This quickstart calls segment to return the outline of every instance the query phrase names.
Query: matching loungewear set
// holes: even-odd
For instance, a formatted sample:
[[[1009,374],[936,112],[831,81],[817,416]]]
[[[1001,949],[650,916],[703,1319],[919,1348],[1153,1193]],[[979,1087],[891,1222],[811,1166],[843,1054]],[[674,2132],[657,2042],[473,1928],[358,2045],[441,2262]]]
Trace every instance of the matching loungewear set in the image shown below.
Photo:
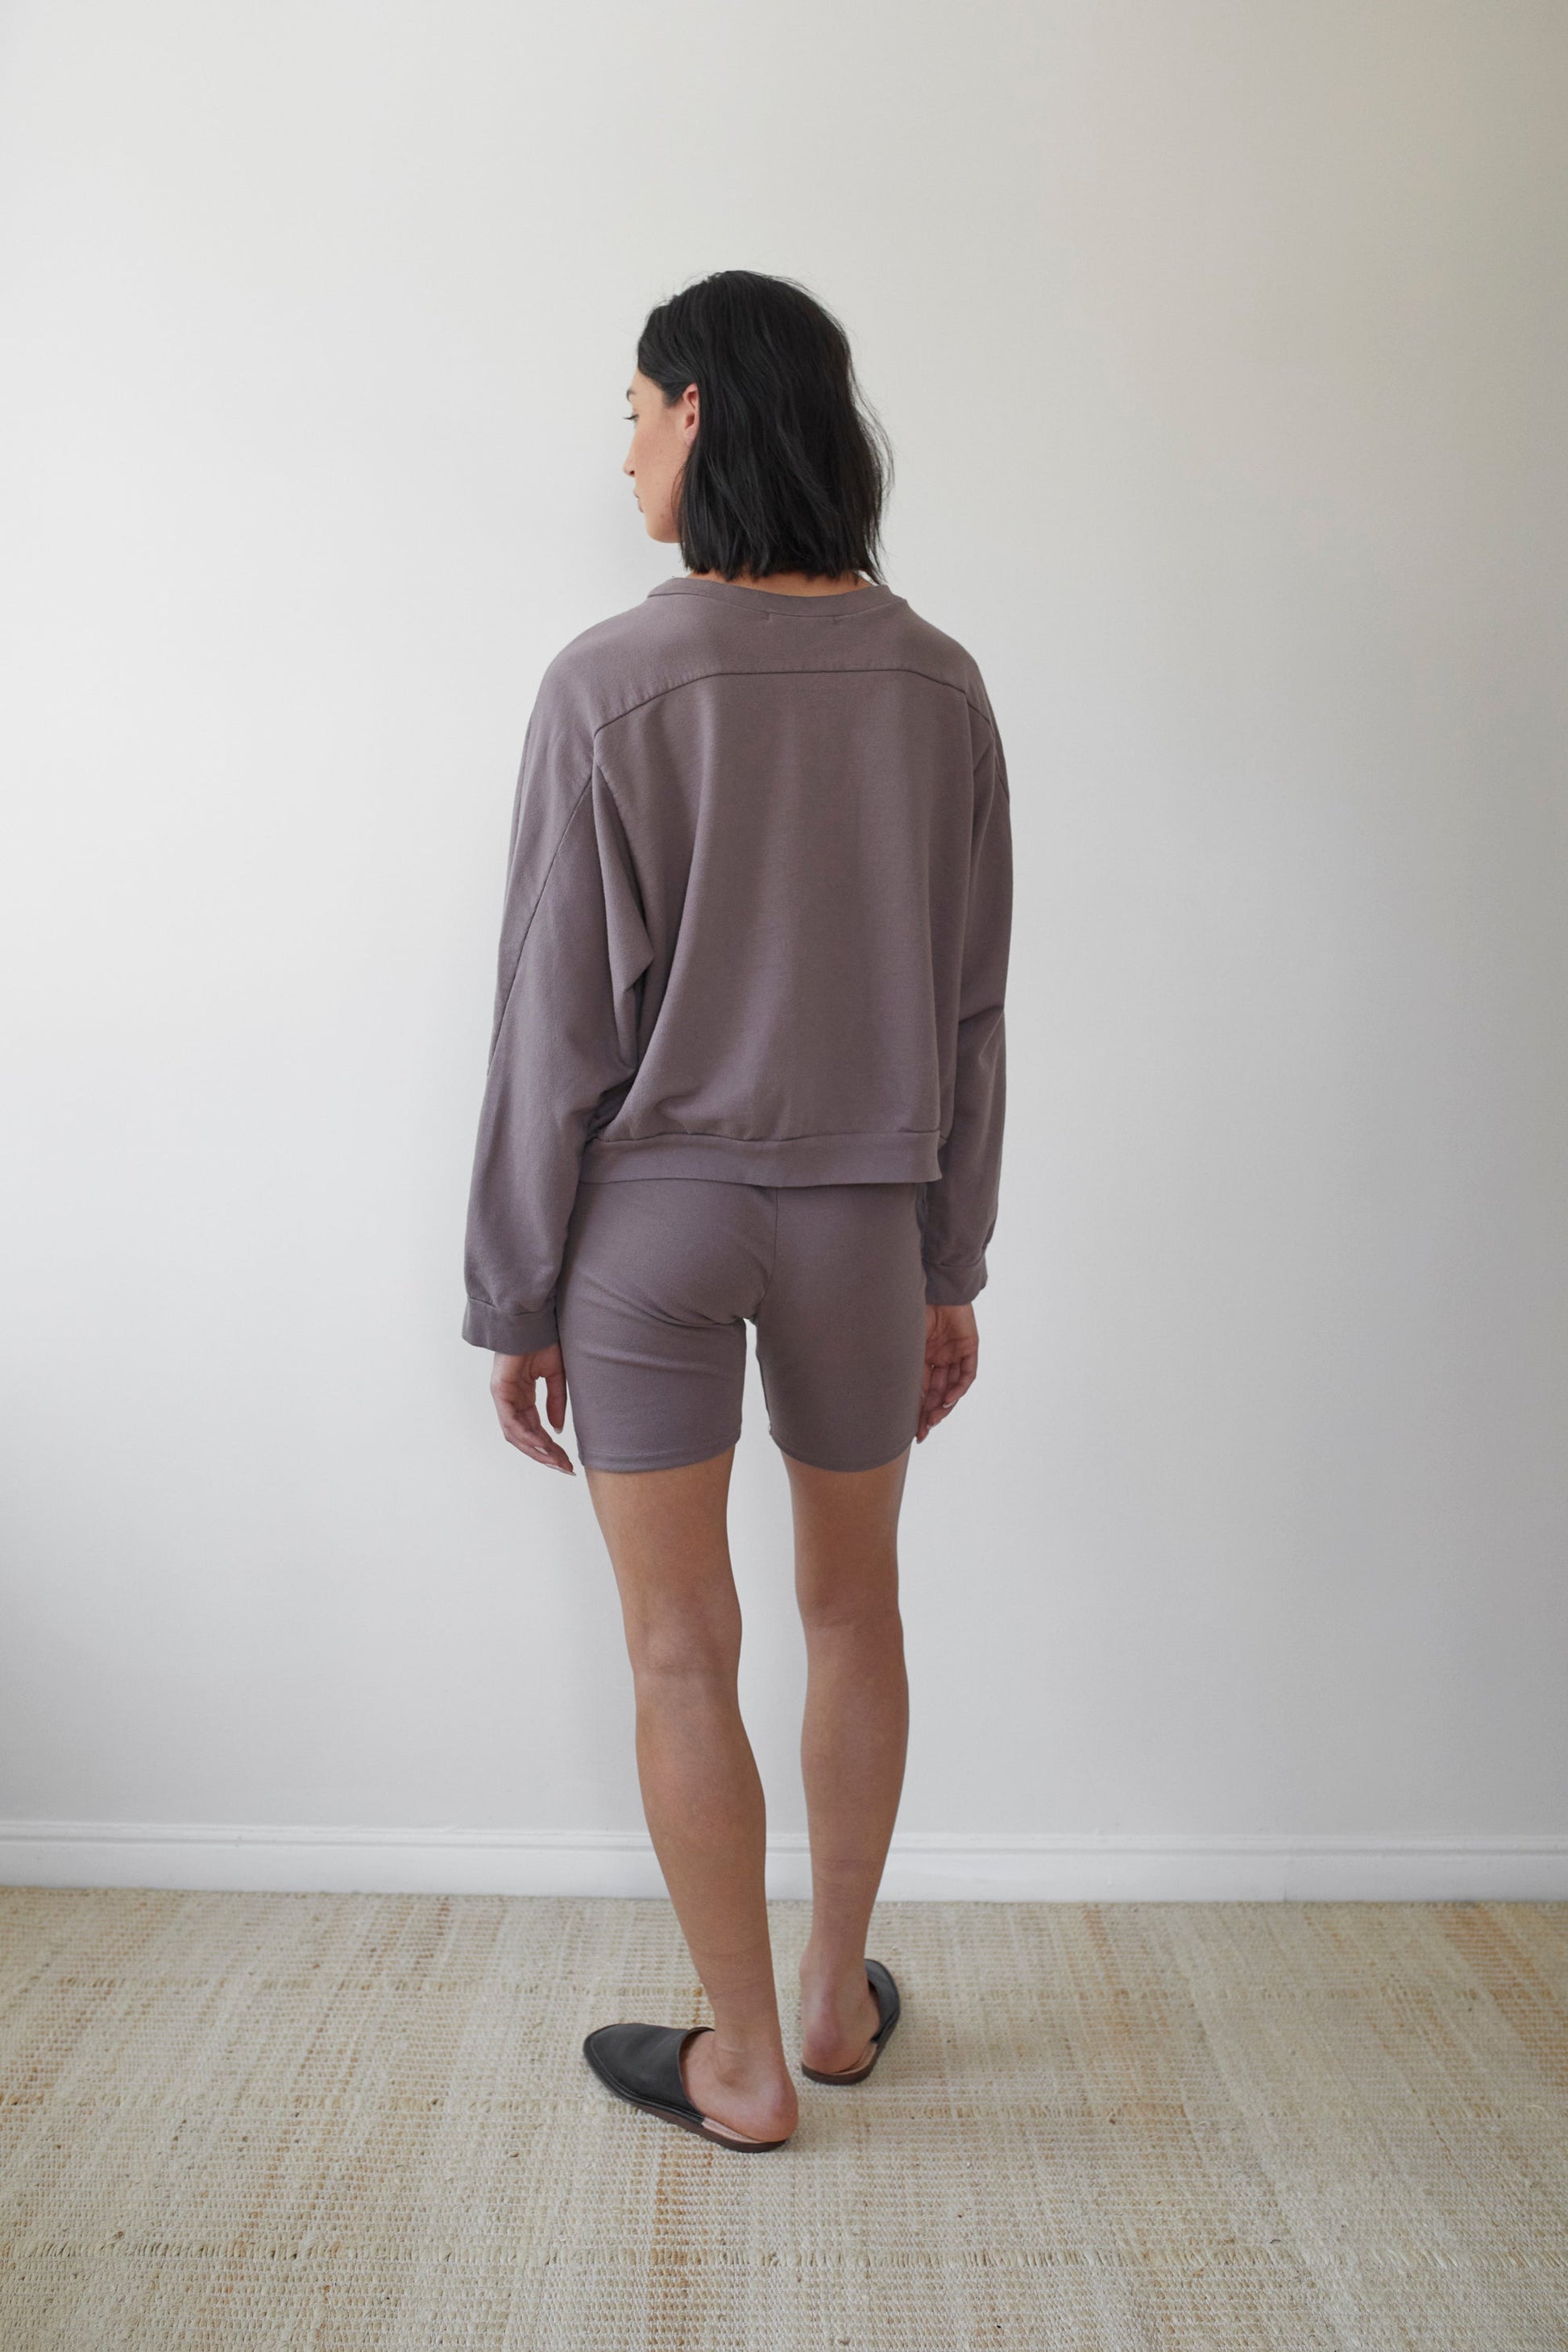
[[[740,1434],[748,1320],[752,1322],[772,1436],[789,1456],[832,1470],[865,1469],[895,1457],[913,1440],[923,1380],[925,1307],[975,1298],[996,1219],[1005,1103],[1004,1006],[1012,902],[1010,804],[1002,744],[975,661],[882,584],[806,597],[681,576],[570,642],[546,669],[526,734],[513,808],[490,1048],[468,1205],[464,1338],[482,1349],[523,1355],[560,1342],[581,1461],[612,1472],[679,1466],[723,1452]]]

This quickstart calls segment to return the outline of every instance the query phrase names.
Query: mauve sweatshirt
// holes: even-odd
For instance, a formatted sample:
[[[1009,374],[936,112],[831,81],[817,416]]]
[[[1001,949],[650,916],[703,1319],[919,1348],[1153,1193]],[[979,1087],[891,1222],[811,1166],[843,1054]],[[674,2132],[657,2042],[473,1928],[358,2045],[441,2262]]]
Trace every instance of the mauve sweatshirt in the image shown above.
[[[997,1211],[1005,1103],[1004,1004],[1012,902],[1010,802],[1003,750],[982,676],[971,656],[883,584],[806,597],[680,576],[572,640],[546,668],[526,731],[512,813],[490,1045],[468,1209],[465,1339],[515,1355],[552,1345],[563,1248],[578,1183],[679,1176],[769,1186],[916,1181],[928,1303],[966,1303],[982,1289]]]

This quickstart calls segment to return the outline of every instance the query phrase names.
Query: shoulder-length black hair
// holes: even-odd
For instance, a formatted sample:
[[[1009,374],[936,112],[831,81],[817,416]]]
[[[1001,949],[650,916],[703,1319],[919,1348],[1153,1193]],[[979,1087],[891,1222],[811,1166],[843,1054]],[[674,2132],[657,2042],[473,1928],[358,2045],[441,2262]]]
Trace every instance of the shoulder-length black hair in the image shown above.
[[[700,390],[699,425],[674,495],[679,551],[689,571],[757,577],[795,570],[816,579],[857,571],[883,585],[878,552],[884,503],[892,477],[892,455],[880,424],[860,399],[845,330],[812,295],[793,280],[741,269],[706,276],[651,310],[637,344],[637,366],[671,404],[692,382]]]

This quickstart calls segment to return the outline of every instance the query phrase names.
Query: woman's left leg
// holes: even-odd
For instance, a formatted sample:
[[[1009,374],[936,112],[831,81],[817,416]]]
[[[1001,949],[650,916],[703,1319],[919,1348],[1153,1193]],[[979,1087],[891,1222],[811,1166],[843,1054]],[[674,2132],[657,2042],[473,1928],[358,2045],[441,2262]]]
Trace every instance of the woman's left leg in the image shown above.
[[[626,1472],[584,1469],[617,1581],[636,1693],[636,1747],[644,1808],[654,1846],[692,1959],[712,2007],[716,2026],[688,2044],[683,2072],[689,2095],[706,2116],[751,2137],[777,2139],[796,2129],[799,2105],[783,2047],[765,1899],[765,1809],[763,1787],[737,1702],[742,1619],[728,1547],[727,1503],[734,1447],[678,1468]]]

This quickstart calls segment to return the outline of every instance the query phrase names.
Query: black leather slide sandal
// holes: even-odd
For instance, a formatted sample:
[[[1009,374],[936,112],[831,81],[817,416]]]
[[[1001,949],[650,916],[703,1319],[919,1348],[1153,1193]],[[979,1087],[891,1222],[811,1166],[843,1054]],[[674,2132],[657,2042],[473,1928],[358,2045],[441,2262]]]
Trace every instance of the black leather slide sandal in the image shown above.
[[[615,2095],[676,2126],[737,2152],[759,2152],[788,2146],[788,2139],[763,2140],[747,2137],[702,2115],[686,2094],[680,2062],[688,2042],[706,2027],[683,2028],[636,2022],[605,2025],[588,2033],[582,2049],[591,2068]]]
[[[868,2060],[858,2068],[842,2072],[824,2072],[802,2063],[802,2073],[813,2082],[831,2085],[848,2085],[861,2082],[873,2071],[898,2022],[902,2009],[899,1989],[889,1970],[879,1960],[866,1959],[867,1976],[879,2007],[879,2022]]]

